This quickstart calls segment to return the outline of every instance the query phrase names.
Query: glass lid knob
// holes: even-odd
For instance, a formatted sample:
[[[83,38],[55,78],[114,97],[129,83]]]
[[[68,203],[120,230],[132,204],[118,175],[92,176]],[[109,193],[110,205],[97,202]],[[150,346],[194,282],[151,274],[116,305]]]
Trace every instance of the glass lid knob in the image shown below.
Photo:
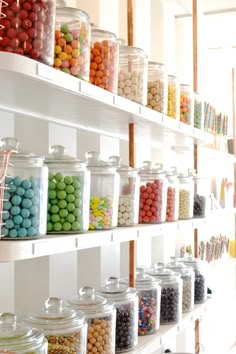
[[[12,327],[16,325],[16,315],[12,313],[1,313],[0,316],[0,326],[6,327],[7,326],[12,326]]]
[[[6,138],[2,138],[0,142],[1,150],[14,150],[18,151],[19,143],[18,139],[17,139],[13,137],[4,137]]]
[[[110,288],[115,289],[119,287],[119,279],[116,277],[111,277],[107,278],[105,282],[105,286],[106,288]]]
[[[49,297],[45,302],[45,308],[46,312],[55,312],[62,311],[63,307],[63,303],[62,299],[55,297]]]

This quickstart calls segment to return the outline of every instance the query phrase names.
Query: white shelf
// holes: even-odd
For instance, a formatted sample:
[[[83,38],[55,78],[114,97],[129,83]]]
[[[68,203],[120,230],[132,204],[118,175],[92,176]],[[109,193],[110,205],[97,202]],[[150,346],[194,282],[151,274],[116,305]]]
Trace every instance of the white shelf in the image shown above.
[[[66,74],[36,61],[16,54],[0,52],[0,72],[2,83],[0,87],[0,109],[26,116],[59,123],[65,125],[110,135],[120,138],[128,139],[128,123],[136,123],[135,135],[136,140],[151,139],[153,144],[161,146],[164,140],[173,145],[187,145],[193,142],[201,144],[205,144],[212,141],[213,135],[179,122],[173,119],[128,100],[101,89],[95,86]]]

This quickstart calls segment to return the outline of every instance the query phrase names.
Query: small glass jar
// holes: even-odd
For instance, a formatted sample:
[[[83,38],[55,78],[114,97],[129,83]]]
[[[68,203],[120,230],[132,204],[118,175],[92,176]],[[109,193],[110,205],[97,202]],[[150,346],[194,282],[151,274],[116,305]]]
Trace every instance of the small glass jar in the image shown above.
[[[110,32],[98,29],[92,29],[91,34],[91,39],[90,62],[90,83],[116,94],[117,93],[118,73],[118,69],[119,47],[116,35]]]
[[[23,55],[42,62],[49,65],[53,65],[54,51],[54,35],[56,2],[51,0],[36,0],[32,1],[7,1],[6,6],[2,7],[2,11],[5,16],[0,19],[0,28],[3,27],[0,33],[0,51],[3,51]]]
[[[47,300],[43,308],[37,313],[30,313],[23,319],[25,323],[34,328],[42,330],[48,341],[48,354],[74,353],[75,354],[86,354],[87,330],[87,325],[84,314],[78,311],[75,311],[65,305],[61,299],[52,297]]]
[[[164,64],[156,62],[148,62],[148,84],[147,103],[147,107],[166,115],[168,106],[168,76]]]
[[[168,116],[177,120],[181,119],[180,118],[179,112],[180,100],[180,90],[179,83],[176,77],[177,76],[169,75],[168,78],[168,109],[167,114]]]
[[[11,155],[10,160],[11,165],[8,168],[8,175],[5,180],[5,187],[3,207],[3,212],[2,216],[4,225],[1,229],[1,235],[6,239],[13,239],[33,238],[45,235],[46,231],[47,220],[45,210],[47,209],[48,169],[44,164],[44,157],[36,155],[32,153],[24,153],[19,150],[19,143],[17,139],[13,138],[4,138],[0,141],[1,151],[13,150],[17,152]],[[3,161],[1,156],[1,166]]]
[[[207,298],[207,290],[206,271],[207,271],[206,266],[206,262],[203,261],[199,259],[189,256],[190,257],[185,257],[180,259],[180,261],[184,262],[188,267],[192,267],[195,273],[195,277],[194,296],[194,302],[195,304],[199,304],[205,302]]]
[[[138,343],[138,299],[137,290],[133,288],[128,287],[120,283],[118,278],[114,277],[107,278],[105,283],[105,287],[100,289],[101,295],[107,298],[107,300],[111,301],[115,303],[116,311],[116,353],[128,351],[134,348]]]
[[[210,193],[208,183],[208,179],[203,177],[198,176],[194,176],[194,203],[193,216],[197,218],[203,218],[207,216],[207,213],[209,209]]]
[[[174,272],[169,269],[164,268],[164,266],[160,266],[156,267],[154,264],[154,268],[149,271],[148,270],[148,274],[154,277],[160,281],[161,289],[161,300],[160,323],[165,324],[175,323],[179,322],[182,318],[182,303],[183,283],[179,273]]]
[[[148,61],[146,53],[142,49],[134,47],[128,46],[120,46],[119,59],[119,65],[118,88],[118,95],[140,104],[145,105],[147,104],[147,85],[148,65]]]
[[[166,265],[167,268],[172,270],[175,272],[180,273],[183,284],[182,305],[182,309],[183,313],[192,311],[194,307],[194,288],[195,274],[192,268],[191,267],[187,267],[183,262],[179,262],[175,257],[173,257],[171,262]]]
[[[60,145],[55,145],[51,147],[51,152],[45,162],[49,169],[48,200],[48,214],[47,233],[78,233],[88,231],[89,223],[89,206],[90,184],[90,172],[87,170],[86,165],[77,159],[71,156],[65,155],[65,147]]]
[[[194,121],[194,101],[193,92],[191,86],[189,85],[184,84],[180,84],[180,121],[184,123],[189,125],[193,125]]]
[[[192,176],[187,173],[187,174],[182,173],[184,174],[179,174],[178,179],[179,177],[179,219],[189,219],[193,217],[193,211],[194,191],[194,185]]]
[[[166,221],[177,221],[179,216],[179,183],[178,176],[175,168],[174,167],[171,171],[167,172],[166,177],[168,182],[167,195],[167,200],[166,217]]]
[[[98,153],[93,151],[86,153],[86,159],[88,164],[88,168],[91,172],[90,202],[90,217],[89,230],[104,230],[111,229],[117,226],[118,218],[119,187],[120,181],[120,177],[115,168],[111,163],[107,162],[101,161]]]
[[[87,81],[89,81],[90,59],[90,42],[91,32],[88,14],[78,9],[66,7],[58,7],[56,11],[55,49],[54,54],[54,68],[58,69],[66,73]]]
[[[201,100],[201,95],[198,93],[194,93],[194,127],[203,130],[204,120],[204,103],[202,99]]]
[[[88,325],[87,348],[87,353],[96,353],[98,348],[100,348],[99,352],[101,352],[104,354],[115,354],[115,340],[116,310],[113,302],[110,302],[102,296],[97,293],[94,288],[88,287],[82,287],[77,295],[68,300],[68,305],[72,307],[75,311],[80,310],[85,314]]]
[[[13,353],[20,354],[24,353],[47,354],[48,352],[48,344],[46,339],[41,331],[27,326],[23,323],[18,322],[15,314],[9,313],[0,313],[0,353]]]
[[[139,170],[139,174],[141,179],[140,188],[140,193],[139,216],[139,223],[161,223],[165,222],[166,218],[167,191],[167,180],[161,164],[158,164],[153,167],[151,161],[144,161],[143,166]]]

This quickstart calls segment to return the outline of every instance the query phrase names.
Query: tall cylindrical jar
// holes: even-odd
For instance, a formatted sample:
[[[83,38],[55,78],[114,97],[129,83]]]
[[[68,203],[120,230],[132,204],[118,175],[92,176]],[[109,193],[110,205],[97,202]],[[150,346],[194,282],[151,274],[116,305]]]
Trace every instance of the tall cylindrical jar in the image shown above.
[[[193,91],[190,85],[185,84],[181,84],[180,87],[180,121],[184,123],[189,125],[193,125],[194,121],[194,102]]]
[[[130,46],[120,46],[119,59],[119,66],[118,89],[118,95],[140,104],[145,105],[147,104],[147,88],[148,66],[148,61],[146,53],[142,49]]]
[[[2,11],[5,16],[0,19],[0,28],[3,27],[0,33],[0,50],[6,52],[20,54],[39,61],[49,65],[53,65],[54,51],[54,39],[55,13],[56,1],[48,0],[36,0],[34,1],[7,1],[6,6],[2,7]]]
[[[118,278],[114,277],[110,277],[106,279],[105,286],[98,291],[110,301],[115,302],[116,312],[116,353],[128,351],[133,349],[138,343],[138,299],[137,290],[120,283]]]
[[[193,217],[193,212],[194,192],[194,185],[192,176],[187,173],[187,174],[181,173],[183,174],[179,174],[179,203],[179,219],[189,219]]]
[[[152,62],[148,61],[148,84],[147,103],[147,107],[166,115],[168,106],[168,76],[164,64],[156,62]]]
[[[198,93],[194,93],[194,127],[203,130],[204,120],[204,103],[202,99],[200,94]]]
[[[88,167],[91,173],[90,201],[90,217],[89,230],[104,230],[111,229],[117,226],[118,220],[119,187],[120,177],[112,163],[108,162],[101,161],[98,153],[93,151],[86,153],[86,156]]]
[[[88,287],[82,287],[77,294],[68,300],[68,305],[72,307],[75,311],[79,310],[82,311],[85,315],[88,324],[87,347],[87,353],[93,353],[100,352],[104,354],[115,354],[115,340],[116,310],[113,302],[109,301],[103,296],[96,292],[94,288]]]
[[[181,119],[180,118],[179,110],[180,102],[180,88],[179,83],[176,77],[177,76],[169,75],[168,78],[168,109],[167,114],[168,116],[177,120]]]
[[[166,221],[177,221],[179,216],[179,182],[176,170],[176,168],[173,168],[173,169],[167,172],[166,177],[168,182],[167,195],[167,200],[166,217]]]
[[[139,174],[141,179],[140,186],[140,193],[139,216],[139,223],[160,223],[165,222],[166,218],[167,192],[167,181],[161,164],[157,164],[156,166],[152,167],[152,163],[149,161],[144,161],[142,166],[139,170]]]
[[[89,207],[90,185],[90,173],[87,169],[85,163],[83,163],[76,158],[65,154],[65,147],[60,145],[55,145],[51,147],[51,152],[47,158],[46,163],[49,169],[48,200],[48,220],[47,229],[48,233],[72,233],[87,232],[89,225]]]
[[[84,80],[89,81],[90,59],[90,40],[91,32],[88,14],[76,8],[62,7],[58,7],[56,11],[56,23],[55,38],[54,61],[54,67],[66,73]]]
[[[15,150],[17,153],[11,155],[10,161],[11,163],[8,169],[8,175],[5,180],[6,189],[4,194],[3,213],[2,217],[4,225],[1,229],[1,234],[5,239],[8,238],[26,238],[46,235],[46,228],[47,220],[45,212],[47,208],[48,172],[48,168],[44,164],[44,157],[31,153],[20,152],[18,139],[12,138],[3,138],[0,143],[2,151]]]
[[[116,35],[110,32],[99,29],[93,28],[91,32],[91,39],[90,62],[90,83],[116,94],[117,92],[118,74],[118,70],[119,48]]]
[[[210,193],[208,179],[197,175],[193,177],[194,181],[194,205],[193,216],[199,218],[203,218],[207,216],[207,213],[209,209],[210,199]]]
[[[84,314],[78,311],[75,311],[67,306],[65,304],[60,298],[50,297],[45,303],[43,308],[39,312],[27,314],[24,318],[23,321],[33,328],[42,330],[48,341],[48,354],[59,354],[63,353],[86,354],[87,334],[87,325]]]

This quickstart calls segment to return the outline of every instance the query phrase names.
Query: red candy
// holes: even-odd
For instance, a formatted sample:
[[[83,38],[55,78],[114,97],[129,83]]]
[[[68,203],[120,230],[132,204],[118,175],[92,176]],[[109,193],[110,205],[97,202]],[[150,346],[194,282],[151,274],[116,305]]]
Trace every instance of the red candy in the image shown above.
[[[166,221],[174,221],[178,220],[178,209],[179,207],[177,191],[175,188],[169,186],[167,192],[167,200],[166,217]]]

